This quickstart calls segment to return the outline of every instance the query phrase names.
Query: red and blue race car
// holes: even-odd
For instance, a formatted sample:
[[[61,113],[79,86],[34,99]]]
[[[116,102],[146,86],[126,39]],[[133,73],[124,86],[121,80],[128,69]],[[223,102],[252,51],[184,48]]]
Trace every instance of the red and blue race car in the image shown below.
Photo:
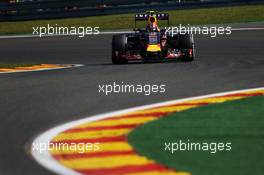
[[[182,34],[172,34],[164,29],[160,29],[158,25],[158,20],[167,20],[167,25],[169,25],[169,13],[159,13],[155,11],[148,11],[148,12],[135,15],[135,28],[133,33],[117,34],[113,35],[112,42],[112,60],[113,64],[123,64],[129,61],[155,61],[172,60],[193,61],[195,55],[193,35],[188,33]],[[147,21],[147,25],[145,29],[138,29],[136,25],[137,25],[137,21]]]

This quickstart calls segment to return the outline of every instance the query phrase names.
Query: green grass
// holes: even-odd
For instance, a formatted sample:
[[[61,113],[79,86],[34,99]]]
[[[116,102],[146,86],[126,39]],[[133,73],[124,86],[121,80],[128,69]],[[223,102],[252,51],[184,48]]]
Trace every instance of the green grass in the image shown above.
[[[197,9],[181,10],[169,11],[171,18],[171,25],[186,24],[215,24],[228,23],[247,22],[264,21],[264,5],[252,5],[250,6],[222,7],[218,8],[207,8]],[[0,35],[7,34],[29,34],[33,32],[32,27],[41,26],[47,26],[47,24],[54,26],[58,23],[58,26],[99,26],[101,30],[112,29],[125,29],[134,27],[134,14],[125,14],[121,15],[113,15],[90,17],[75,18],[67,19],[45,20],[28,21],[18,22],[0,22]]]
[[[33,66],[38,64],[10,64],[0,63],[0,68],[9,68],[24,67],[28,67]]]
[[[138,128],[129,135],[129,141],[139,153],[157,161],[158,162],[181,171],[185,171],[190,172],[194,175],[243,175],[247,175],[251,174],[258,175],[264,175],[264,169],[263,165],[264,157],[264,96],[260,97],[253,97],[241,100],[227,102],[219,104],[214,104],[202,107],[192,109],[182,112],[176,113],[168,117],[149,123]],[[213,154],[208,151],[177,151],[172,154],[168,151],[164,151],[165,147],[165,142],[179,142],[179,140],[187,141],[188,139],[192,142],[232,142],[232,147],[231,151],[219,151]]]

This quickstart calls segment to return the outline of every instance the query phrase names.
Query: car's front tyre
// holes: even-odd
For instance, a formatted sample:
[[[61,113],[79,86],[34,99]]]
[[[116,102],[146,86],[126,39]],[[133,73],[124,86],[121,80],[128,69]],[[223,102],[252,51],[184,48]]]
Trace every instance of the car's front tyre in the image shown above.
[[[185,52],[184,53],[183,57],[181,59],[182,61],[187,62],[193,61],[195,57],[194,42],[193,35],[191,34],[192,35],[188,34],[184,34],[186,35],[180,35],[180,49]]]
[[[124,34],[116,34],[118,35],[113,35],[112,42],[112,63],[115,64],[124,64],[128,62],[127,60],[120,57],[120,53],[121,54],[126,52],[127,36]]]

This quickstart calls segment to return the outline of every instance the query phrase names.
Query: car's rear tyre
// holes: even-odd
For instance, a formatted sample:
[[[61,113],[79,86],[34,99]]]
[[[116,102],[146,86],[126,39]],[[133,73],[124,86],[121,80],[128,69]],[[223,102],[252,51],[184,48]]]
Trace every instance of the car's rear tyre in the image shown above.
[[[120,57],[120,56],[121,53],[125,53],[126,49],[127,40],[127,36],[124,34],[120,34],[116,35],[113,35],[112,42],[112,63],[115,64],[124,64],[128,62],[128,61]]]
[[[193,61],[195,56],[194,44],[193,35],[187,34],[183,34],[185,35],[180,35],[180,41],[179,45],[180,49],[184,52],[184,56],[180,59],[185,62]]]

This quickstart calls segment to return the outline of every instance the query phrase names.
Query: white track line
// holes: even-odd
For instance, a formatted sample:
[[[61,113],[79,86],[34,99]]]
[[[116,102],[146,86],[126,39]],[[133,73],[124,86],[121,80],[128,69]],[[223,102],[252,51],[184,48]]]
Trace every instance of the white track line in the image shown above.
[[[53,138],[60,133],[73,127],[81,124],[98,120],[111,117],[118,115],[125,114],[133,111],[146,109],[156,107],[164,106],[173,104],[177,103],[181,103],[186,101],[206,98],[226,95],[250,91],[259,90],[264,90],[264,86],[260,88],[248,89],[243,90],[231,91],[222,93],[218,93],[207,95],[194,97],[175,100],[148,105],[141,106],[117,111],[89,117],[70,122],[61,125],[51,129],[38,136],[33,142],[32,144],[49,143],[52,139]],[[31,153],[34,159],[40,164],[49,170],[55,173],[63,175],[80,175],[80,174],[70,169],[65,167],[55,160],[50,154],[48,150],[45,150],[45,151],[41,153],[33,150],[33,146],[31,146]]]
[[[233,28],[230,30],[235,31],[249,31],[260,30],[264,30],[264,27],[255,28],[257,27],[253,28]]]
[[[7,74],[14,73],[29,72],[44,71],[52,70],[65,69],[77,67],[81,67],[85,65],[79,64],[71,64],[67,67],[63,67],[53,68],[46,68],[35,70],[15,70],[11,72],[0,72],[0,74]]]
[[[21,38],[42,38],[37,35],[27,34],[29,35],[12,35],[0,36],[0,39],[4,39]],[[264,30],[264,27],[253,27],[255,28],[251,27],[253,28],[233,28],[230,30],[235,31],[249,31]],[[134,31],[129,30],[123,31],[102,31],[98,34],[100,35],[101,34],[120,34],[127,33],[131,33]],[[77,37],[80,35],[44,35],[41,37],[57,37],[61,36],[59,37],[66,36],[77,36]]]

